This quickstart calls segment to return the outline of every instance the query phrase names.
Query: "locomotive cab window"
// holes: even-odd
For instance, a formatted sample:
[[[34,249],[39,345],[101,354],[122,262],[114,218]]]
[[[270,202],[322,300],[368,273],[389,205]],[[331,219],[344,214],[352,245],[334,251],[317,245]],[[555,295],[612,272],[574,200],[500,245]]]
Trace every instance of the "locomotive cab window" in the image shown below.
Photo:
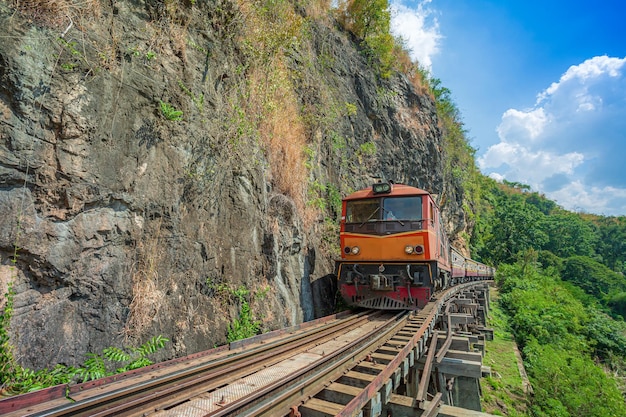
[[[411,221],[422,220],[422,198],[419,196],[412,196],[408,197],[398,197],[376,198],[361,200],[348,201],[346,205],[346,223],[362,223],[385,220],[392,220]]]
[[[383,220],[422,220],[422,200],[420,196],[412,196],[410,197],[401,197],[385,198],[383,202]]]
[[[370,221],[375,221],[379,219],[380,203],[380,199],[369,199],[365,200],[356,200],[347,202],[346,207],[346,223],[364,223]]]

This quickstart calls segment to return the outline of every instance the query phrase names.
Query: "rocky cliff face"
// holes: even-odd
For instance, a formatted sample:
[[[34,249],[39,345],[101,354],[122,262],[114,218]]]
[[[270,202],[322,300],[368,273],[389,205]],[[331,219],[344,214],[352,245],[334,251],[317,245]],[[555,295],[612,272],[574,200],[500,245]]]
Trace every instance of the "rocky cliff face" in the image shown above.
[[[419,94],[404,75],[381,81],[350,37],[310,3],[296,7],[289,2],[220,1],[185,4],[123,1],[46,10],[0,3],[0,20],[6,34],[0,48],[0,236],[2,294],[11,282],[16,293],[10,331],[16,357],[22,365],[38,369],[59,363],[82,364],[86,352],[99,352],[105,347],[138,344],[157,334],[171,339],[161,359],[193,353],[226,342],[228,326],[239,315],[241,288],[264,331],[295,324],[334,311],[333,258],[337,256],[337,203],[340,195],[370,184],[374,178],[382,176],[446,195],[445,213],[462,230],[464,217],[456,190],[443,180],[442,142],[432,98]]]

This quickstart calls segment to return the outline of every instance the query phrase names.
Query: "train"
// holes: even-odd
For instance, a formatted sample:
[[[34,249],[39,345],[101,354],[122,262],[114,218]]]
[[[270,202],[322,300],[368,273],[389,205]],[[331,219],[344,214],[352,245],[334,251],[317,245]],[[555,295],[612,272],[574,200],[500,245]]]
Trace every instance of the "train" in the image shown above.
[[[387,181],[375,183],[370,187],[355,192],[343,198],[340,226],[341,258],[336,261],[335,268],[339,291],[344,302],[350,307],[387,310],[420,310],[427,304],[436,292],[463,282],[493,279],[495,268],[464,256],[461,251],[451,245],[443,226],[440,209],[429,192],[412,186]]]

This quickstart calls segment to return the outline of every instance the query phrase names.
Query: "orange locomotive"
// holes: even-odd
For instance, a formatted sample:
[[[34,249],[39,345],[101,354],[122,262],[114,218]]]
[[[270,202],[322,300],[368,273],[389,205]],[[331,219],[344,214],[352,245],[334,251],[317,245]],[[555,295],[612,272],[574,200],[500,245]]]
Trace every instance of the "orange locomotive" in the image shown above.
[[[440,212],[431,195],[426,191],[402,184],[388,182],[374,184],[372,187],[353,193],[342,200],[341,232],[340,233],[342,259],[336,265],[336,273],[339,280],[339,290],[348,305],[386,310],[421,309],[430,299],[434,292],[466,280],[483,279],[493,275],[493,269],[466,258],[460,252],[451,247],[443,229]],[[484,267],[484,270],[477,268],[476,277],[468,273],[468,266]],[[479,276],[478,269],[485,273]]]

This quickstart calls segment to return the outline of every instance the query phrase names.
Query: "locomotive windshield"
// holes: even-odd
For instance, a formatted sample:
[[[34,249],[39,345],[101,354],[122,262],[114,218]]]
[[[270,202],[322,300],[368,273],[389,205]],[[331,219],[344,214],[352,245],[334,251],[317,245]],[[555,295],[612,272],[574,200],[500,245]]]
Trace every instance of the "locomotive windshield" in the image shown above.
[[[412,197],[406,197],[384,198],[383,201],[383,220],[422,220],[422,201],[420,196],[414,196]]]
[[[409,197],[392,197],[372,199],[347,201],[346,206],[346,223],[363,223],[372,221],[391,220],[422,220],[422,200],[421,196],[411,196]]]

